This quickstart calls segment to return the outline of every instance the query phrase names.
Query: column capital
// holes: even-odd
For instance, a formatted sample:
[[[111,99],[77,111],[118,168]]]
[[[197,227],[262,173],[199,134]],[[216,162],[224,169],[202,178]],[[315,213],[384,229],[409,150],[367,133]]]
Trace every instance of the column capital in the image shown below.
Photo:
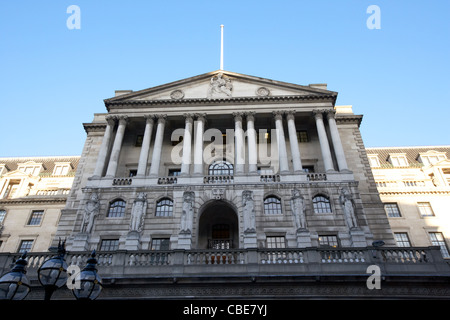
[[[284,111],[276,110],[278,111],[273,111],[272,113],[276,121],[277,120],[282,120],[283,114],[286,112]]]
[[[191,122],[193,119],[195,115],[192,113],[184,113],[183,116],[184,117],[186,122],[189,122],[187,121]]]
[[[323,114],[324,110],[322,109],[314,109],[312,112],[316,119],[323,119]]]
[[[233,112],[232,114],[234,118],[235,121],[242,121],[242,117],[244,116],[244,112]]]
[[[295,115],[296,111],[294,110],[289,110],[287,111],[286,112],[286,119],[289,120],[293,120],[295,119]]]
[[[327,119],[334,119],[335,117],[335,113],[337,112],[333,109],[328,109],[323,111],[325,112],[325,113],[327,117]]]
[[[117,117],[119,121],[119,124],[126,124],[128,122],[128,118],[129,119],[127,115],[118,115]]]
[[[150,123],[153,124],[154,122],[154,118],[155,118],[153,114],[145,114],[144,117],[146,119],[146,123]]]
[[[254,119],[256,112],[252,111],[246,111],[248,112],[244,112],[244,113],[246,117],[247,121],[252,121],[256,120]]]
[[[200,121],[204,121],[202,122],[206,121],[206,113],[196,113],[194,114],[197,120]]]
[[[155,117],[158,121],[158,123],[162,123],[164,124],[166,120],[167,116],[166,114],[156,114]]]
[[[107,115],[105,118],[105,119],[107,123],[107,124],[112,125],[114,125],[117,119],[117,116],[115,115]]]

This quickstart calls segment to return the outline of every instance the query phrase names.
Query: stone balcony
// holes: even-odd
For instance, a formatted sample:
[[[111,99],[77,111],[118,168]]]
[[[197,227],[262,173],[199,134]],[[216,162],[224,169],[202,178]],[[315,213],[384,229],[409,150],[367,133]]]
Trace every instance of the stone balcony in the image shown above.
[[[192,185],[227,184],[243,184],[288,183],[302,183],[327,182],[344,182],[354,181],[353,173],[331,172],[326,173],[302,173],[294,174],[290,173],[286,174],[261,174],[209,175],[172,176],[166,176],[152,177],[148,176],[140,177],[104,177],[96,179],[92,178],[88,180],[87,187],[97,188],[100,187],[127,187],[125,186],[136,187],[179,184],[183,185],[188,184]]]
[[[246,285],[252,283],[278,285],[284,287],[301,283],[316,283],[320,281],[335,283],[349,281],[349,288],[356,283],[364,284],[370,275],[369,266],[378,266],[385,286],[395,284],[410,286],[411,282],[418,286],[435,286],[430,282],[435,282],[441,293],[450,297],[450,266],[442,257],[439,247],[409,248],[383,248],[368,247],[366,248],[326,248],[246,249],[188,250],[152,251],[147,250],[102,252],[97,252],[98,272],[104,283],[104,297],[114,297],[114,290],[137,290],[133,294],[139,296],[139,290],[152,290],[156,287],[177,290],[182,287],[192,288],[206,283],[212,286],[222,285],[225,289],[231,283]],[[31,282],[34,291],[40,292],[37,276],[37,270],[44,261],[52,256],[51,252],[41,253],[28,253],[27,275]],[[86,252],[67,252],[66,257],[67,264],[84,267],[90,253]],[[2,274],[10,270],[15,260],[19,258],[20,253],[0,253],[0,270]],[[59,297],[64,299],[70,297],[66,290],[60,290]],[[32,293],[30,299],[38,297]],[[445,286],[445,290],[440,287]]]

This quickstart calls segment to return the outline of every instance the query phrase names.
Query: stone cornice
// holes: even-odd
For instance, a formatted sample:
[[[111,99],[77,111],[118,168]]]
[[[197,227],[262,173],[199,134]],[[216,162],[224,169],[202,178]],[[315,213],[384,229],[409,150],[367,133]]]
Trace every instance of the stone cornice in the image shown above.
[[[112,108],[126,108],[127,106],[146,105],[181,105],[198,104],[205,105],[230,104],[254,102],[263,103],[274,103],[291,102],[314,101],[320,100],[332,102],[334,104],[336,100],[337,94],[323,94],[319,95],[291,95],[285,96],[245,97],[238,97],[214,99],[202,98],[185,99],[175,100],[171,99],[149,100],[137,100],[115,101],[103,100],[108,111]]]
[[[16,204],[29,203],[36,203],[40,204],[51,203],[65,203],[67,200],[67,196],[63,196],[63,197],[59,196],[54,198],[49,198],[53,196],[42,196],[42,198],[35,197],[31,198],[26,198],[6,199],[0,200],[0,205]]]
[[[336,123],[339,124],[357,124],[358,126],[358,128],[361,124],[363,117],[363,115],[342,115],[336,114],[335,117]]]
[[[83,126],[86,132],[86,133],[93,132],[104,132],[106,128],[106,123],[83,123]]]

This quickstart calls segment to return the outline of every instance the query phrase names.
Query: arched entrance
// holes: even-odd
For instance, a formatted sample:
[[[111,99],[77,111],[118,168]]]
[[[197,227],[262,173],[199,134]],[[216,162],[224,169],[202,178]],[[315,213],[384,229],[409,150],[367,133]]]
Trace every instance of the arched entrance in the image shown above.
[[[198,231],[198,249],[230,249],[239,247],[239,227],[238,218],[235,210],[231,205],[224,201],[220,200],[216,200],[206,204],[201,208]]]

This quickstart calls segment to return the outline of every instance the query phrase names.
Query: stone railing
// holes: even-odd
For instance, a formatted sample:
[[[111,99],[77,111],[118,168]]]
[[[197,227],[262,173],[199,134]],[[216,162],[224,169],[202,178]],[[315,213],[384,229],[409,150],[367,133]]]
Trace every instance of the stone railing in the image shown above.
[[[327,175],[324,173],[308,173],[307,176],[307,180],[310,181],[326,181],[327,179]]]
[[[280,182],[280,175],[279,175],[273,174],[275,175],[261,175],[260,177],[260,181],[263,182]]]
[[[233,175],[207,175],[209,176],[205,176],[203,182],[206,184],[226,184],[233,183],[234,181],[234,179]]]
[[[132,183],[132,178],[114,178],[112,182],[112,185],[131,185]]]
[[[370,248],[319,248],[249,249],[181,250],[152,251],[152,250],[97,252],[96,256],[98,271],[101,276],[107,278],[114,278],[128,276],[144,277],[157,275],[162,276],[170,276],[211,275],[218,276],[227,274],[244,275],[250,273],[255,275],[262,274],[282,275],[287,274],[318,275],[325,274],[360,273],[364,274],[370,265],[377,265],[384,273],[396,275],[439,274],[450,275],[450,266],[442,257],[439,247],[415,248]],[[49,252],[41,253],[30,252],[27,256],[27,275],[31,278],[36,278],[38,269],[43,262],[55,254]],[[68,252],[65,257],[67,265],[76,265],[81,268],[85,266],[91,252]],[[20,253],[0,253],[0,274],[10,271],[16,260],[20,257]]]
[[[176,176],[170,176],[166,177],[162,177],[158,178],[158,184],[177,184],[177,183],[178,180]]]

